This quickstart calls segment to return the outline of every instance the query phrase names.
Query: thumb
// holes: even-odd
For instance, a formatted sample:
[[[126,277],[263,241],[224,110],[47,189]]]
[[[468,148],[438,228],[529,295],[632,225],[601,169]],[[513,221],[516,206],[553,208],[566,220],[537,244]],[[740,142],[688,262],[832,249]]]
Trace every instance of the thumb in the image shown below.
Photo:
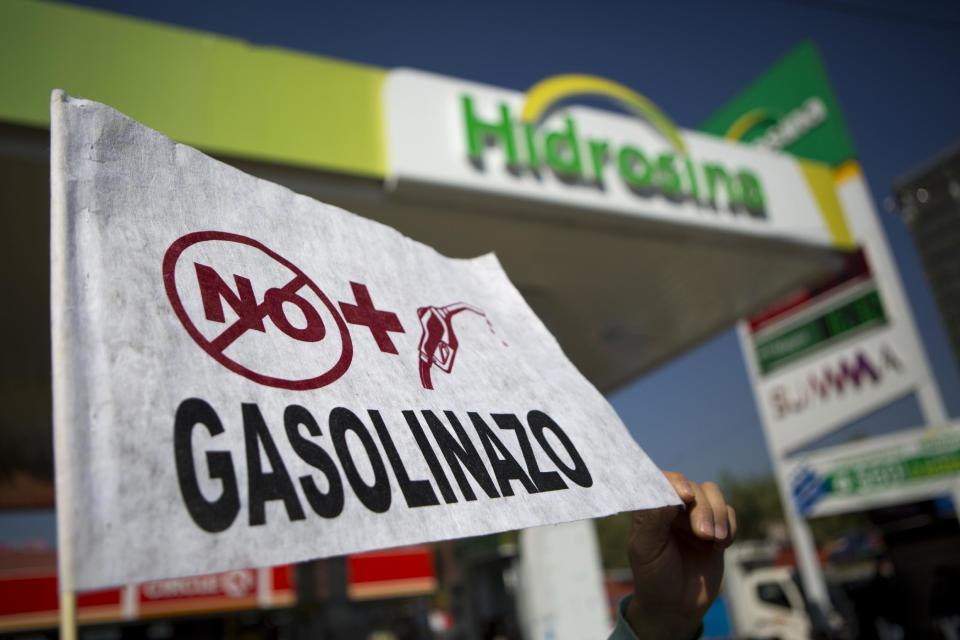
[[[645,565],[657,559],[662,553],[670,539],[672,531],[671,525],[682,511],[683,507],[675,505],[633,512],[629,554],[633,566]]]

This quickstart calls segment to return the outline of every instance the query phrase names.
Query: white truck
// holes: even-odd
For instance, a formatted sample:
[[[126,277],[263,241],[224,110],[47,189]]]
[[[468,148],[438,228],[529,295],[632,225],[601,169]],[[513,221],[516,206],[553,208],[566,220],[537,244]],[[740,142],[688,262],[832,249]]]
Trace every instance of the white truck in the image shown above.
[[[812,626],[802,593],[794,579],[794,572],[791,567],[773,566],[772,561],[776,552],[776,544],[762,542],[742,542],[727,550],[723,591],[735,637],[758,640],[810,640],[812,632]]]

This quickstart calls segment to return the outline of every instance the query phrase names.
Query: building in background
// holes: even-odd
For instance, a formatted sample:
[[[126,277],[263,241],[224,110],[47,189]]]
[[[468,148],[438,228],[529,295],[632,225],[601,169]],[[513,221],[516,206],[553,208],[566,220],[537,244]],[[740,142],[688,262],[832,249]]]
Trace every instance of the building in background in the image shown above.
[[[927,279],[932,290],[951,342],[956,362],[960,366],[960,145],[955,145],[922,167],[898,179],[893,186],[896,205],[912,234],[915,246],[921,258]]]

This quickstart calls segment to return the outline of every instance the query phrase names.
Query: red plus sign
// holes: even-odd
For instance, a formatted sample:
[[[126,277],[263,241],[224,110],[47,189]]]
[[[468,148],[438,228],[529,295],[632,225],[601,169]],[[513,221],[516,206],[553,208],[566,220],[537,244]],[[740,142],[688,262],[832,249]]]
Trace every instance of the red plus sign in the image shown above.
[[[348,323],[367,327],[370,331],[381,351],[386,353],[399,354],[387,332],[405,332],[396,314],[391,312],[376,309],[366,286],[362,284],[351,282],[351,287],[357,304],[338,302],[344,317]]]

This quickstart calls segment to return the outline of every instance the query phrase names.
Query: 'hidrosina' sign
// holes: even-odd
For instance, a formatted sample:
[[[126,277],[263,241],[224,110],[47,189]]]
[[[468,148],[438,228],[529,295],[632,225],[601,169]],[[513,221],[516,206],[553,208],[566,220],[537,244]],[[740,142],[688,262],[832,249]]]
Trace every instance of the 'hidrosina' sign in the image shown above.
[[[181,146],[102,105],[54,93],[52,105],[52,292],[55,422],[61,574],[65,587],[87,588],[278,563],[570,520],[677,502],[675,495],[597,391],[577,372],[507,278],[493,256],[455,261],[378,224],[261,181]]]
[[[690,225],[834,246],[834,240],[806,167],[788,156],[677,128],[653,103],[627,87],[603,78],[573,75],[551,77],[535,85],[525,94],[402,68],[389,73],[384,92],[388,142],[388,184],[401,192],[407,184],[446,189],[452,194],[489,194],[547,206],[540,208],[550,212],[556,207],[617,214],[678,225]],[[617,113],[575,104],[582,97],[616,102],[627,113]]]
[[[685,154],[683,148],[651,153],[637,145],[602,137],[582,138],[574,116],[566,116],[555,131],[536,122],[520,124],[506,103],[499,103],[495,120],[486,120],[478,114],[474,98],[467,93],[462,96],[463,126],[469,157],[478,165],[483,164],[488,146],[500,146],[507,166],[519,173],[528,173],[534,180],[542,169],[550,170],[561,179],[581,184],[586,188],[603,189],[613,174],[639,198],[656,195],[670,199],[688,198],[705,206],[722,206],[734,212],[744,212],[760,218],[765,217],[763,188],[756,174],[745,168],[730,169],[719,162],[700,162]]]

